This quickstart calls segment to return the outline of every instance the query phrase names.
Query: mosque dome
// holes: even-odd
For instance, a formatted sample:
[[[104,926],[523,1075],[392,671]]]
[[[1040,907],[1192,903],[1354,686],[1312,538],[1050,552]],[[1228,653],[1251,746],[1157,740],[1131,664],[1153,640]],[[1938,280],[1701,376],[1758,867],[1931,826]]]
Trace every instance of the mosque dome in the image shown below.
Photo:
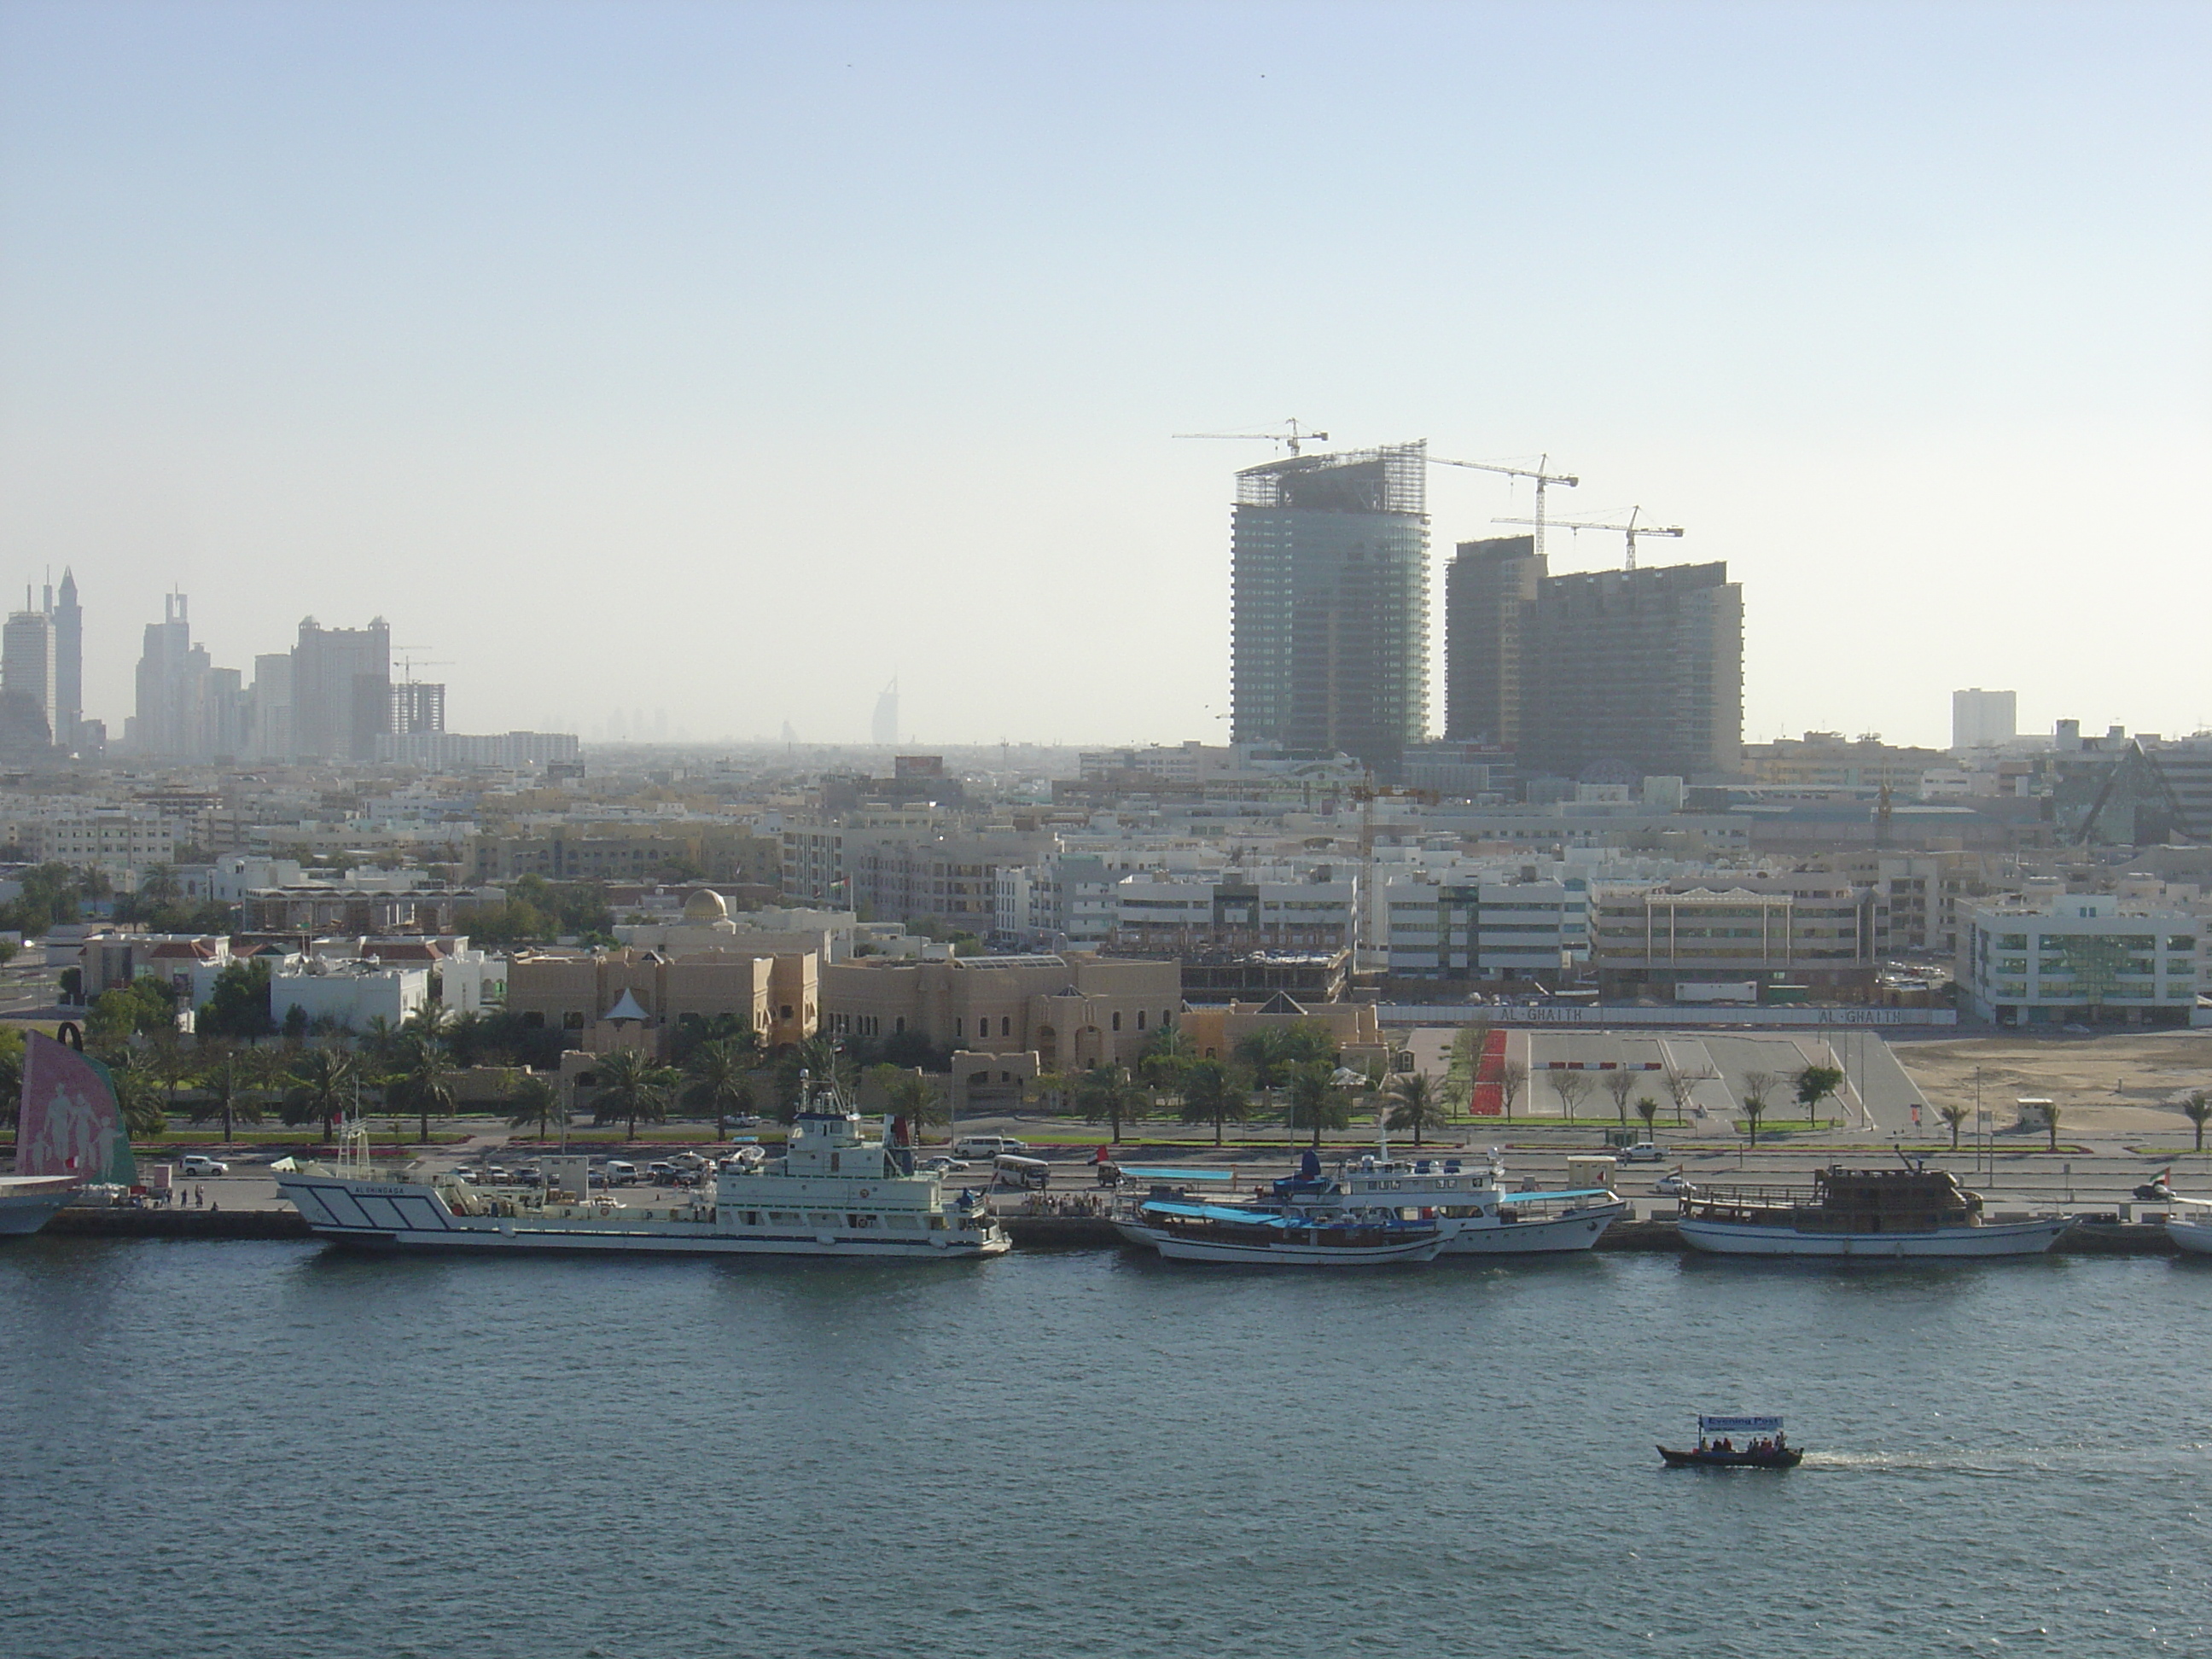
[[[711,923],[726,920],[729,914],[726,904],[719,894],[710,890],[702,889],[694,892],[685,902],[682,913],[684,921],[694,924]]]

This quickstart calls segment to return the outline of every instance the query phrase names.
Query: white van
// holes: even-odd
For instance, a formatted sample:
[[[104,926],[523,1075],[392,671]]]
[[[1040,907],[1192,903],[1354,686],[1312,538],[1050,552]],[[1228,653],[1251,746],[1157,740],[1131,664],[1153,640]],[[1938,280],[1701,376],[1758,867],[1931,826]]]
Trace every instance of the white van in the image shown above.
[[[1024,1155],[1030,1150],[1024,1142],[1016,1138],[995,1135],[971,1135],[959,1138],[953,1143],[952,1156],[960,1158],[994,1158],[1003,1154]]]
[[[602,1174],[605,1184],[611,1186],[633,1185],[639,1182],[640,1175],[635,1164],[623,1160],[608,1159],[603,1167]]]

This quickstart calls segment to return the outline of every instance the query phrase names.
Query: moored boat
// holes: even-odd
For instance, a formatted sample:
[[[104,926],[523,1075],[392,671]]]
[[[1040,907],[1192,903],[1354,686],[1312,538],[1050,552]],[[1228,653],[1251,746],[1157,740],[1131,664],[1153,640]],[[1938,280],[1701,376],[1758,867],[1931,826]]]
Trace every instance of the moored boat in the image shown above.
[[[1987,1222],[1981,1194],[1964,1189],[1952,1175],[1910,1163],[1900,1170],[1848,1170],[1838,1165],[1816,1172],[1812,1188],[1761,1186],[1702,1186],[1682,1196],[1677,1225],[1684,1242],[1702,1251],[1727,1255],[1882,1258],[2002,1257],[2045,1254],[2073,1223],[2064,1215],[2039,1216],[2018,1222]]]
[[[1333,1174],[1323,1175],[1317,1156],[1305,1153],[1298,1175],[1275,1182],[1260,1203],[1303,1211],[1434,1224],[1443,1235],[1441,1256],[1565,1253],[1591,1249],[1609,1225],[1628,1214],[1630,1206],[1607,1187],[1571,1187],[1556,1190],[1507,1191],[1503,1167],[1496,1157],[1390,1157],[1386,1153],[1344,1161]]]
[[[39,1232],[55,1212],[66,1206],[83,1184],[76,1176],[0,1176],[0,1237],[21,1237]]]
[[[1191,1202],[1178,1195],[1164,1193],[1127,1205],[1113,1219],[1125,1241],[1154,1249],[1165,1259],[1219,1263],[1337,1267],[1427,1261],[1443,1248],[1443,1237],[1434,1223],[1358,1218],[1327,1213]]]
[[[1011,1243],[976,1192],[948,1198],[938,1173],[918,1170],[903,1121],[890,1120],[878,1138],[830,1091],[806,1083],[783,1157],[757,1163],[734,1158],[721,1164],[713,1184],[659,1206],[634,1206],[590,1191],[585,1158],[544,1158],[544,1187],[481,1187],[451,1171],[430,1176],[368,1167],[364,1130],[349,1130],[349,1152],[334,1166],[310,1163],[278,1172],[278,1188],[319,1236],[341,1243],[381,1249],[636,1254],[824,1255],[931,1261],[1000,1255]]]
[[[2175,1206],[2166,1224],[2166,1235],[2179,1249],[2191,1254],[2212,1255],[2212,1200],[2185,1198],[2177,1195],[2166,1200]]]
[[[1784,1419],[1778,1416],[1699,1416],[1698,1439],[1695,1449],[1674,1449],[1660,1443],[1657,1449],[1668,1467],[1734,1468],[1784,1469],[1796,1467],[1803,1460],[1802,1449],[1787,1445]],[[1753,1437],[1746,1445],[1736,1446],[1734,1437],[1740,1434]]]

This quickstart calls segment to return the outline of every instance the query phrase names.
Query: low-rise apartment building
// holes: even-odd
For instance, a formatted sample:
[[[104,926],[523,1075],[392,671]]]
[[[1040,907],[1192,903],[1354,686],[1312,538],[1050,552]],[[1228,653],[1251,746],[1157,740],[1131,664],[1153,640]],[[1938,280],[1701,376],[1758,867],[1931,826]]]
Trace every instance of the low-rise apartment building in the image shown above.
[[[1217,878],[1139,874],[1124,877],[1115,886],[1115,949],[1167,954],[1259,951],[1301,953],[1353,949],[1357,942],[1360,888],[1357,876],[1325,865],[1302,878],[1291,872],[1225,874]]]
[[[1411,876],[1389,879],[1381,896],[1383,963],[1392,975],[1450,980],[1556,980],[1589,959],[1589,889],[1584,878],[1488,882]]]
[[[1686,882],[1640,889],[1604,889],[1596,896],[1593,957],[1605,1000],[1675,999],[1680,986],[1744,985],[1799,988],[1813,1000],[1864,1001],[1875,987],[1878,958],[1874,941],[1873,892],[1834,875],[1801,872],[1786,877],[1730,880],[1726,886]]]
[[[2191,910],[2129,903],[2108,896],[2064,895],[2034,901],[2017,898],[1968,905],[1964,911],[1957,977],[1966,1009],[1980,1018],[2007,1025],[2096,1024],[2180,1025],[2200,1022],[2198,1000],[2207,987],[2204,962],[2205,917]]]

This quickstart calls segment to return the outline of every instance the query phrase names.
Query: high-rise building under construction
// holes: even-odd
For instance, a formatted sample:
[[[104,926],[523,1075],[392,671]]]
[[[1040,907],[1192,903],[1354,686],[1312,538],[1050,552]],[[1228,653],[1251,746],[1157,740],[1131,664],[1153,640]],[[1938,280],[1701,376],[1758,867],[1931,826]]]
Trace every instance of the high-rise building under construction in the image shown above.
[[[1528,538],[1462,543],[1447,577],[1447,736],[1454,740],[1492,742],[1517,751],[1522,773],[1613,782],[1617,770],[1696,779],[1734,775],[1741,765],[1741,586],[1729,581],[1724,562],[1551,575]]]
[[[1428,599],[1425,445],[1417,443],[1374,450],[1288,458],[1239,471],[1232,528],[1232,734],[1236,741],[1352,755],[1382,770],[1394,769],[1406,747],[1423,740],[1426,714]]]

